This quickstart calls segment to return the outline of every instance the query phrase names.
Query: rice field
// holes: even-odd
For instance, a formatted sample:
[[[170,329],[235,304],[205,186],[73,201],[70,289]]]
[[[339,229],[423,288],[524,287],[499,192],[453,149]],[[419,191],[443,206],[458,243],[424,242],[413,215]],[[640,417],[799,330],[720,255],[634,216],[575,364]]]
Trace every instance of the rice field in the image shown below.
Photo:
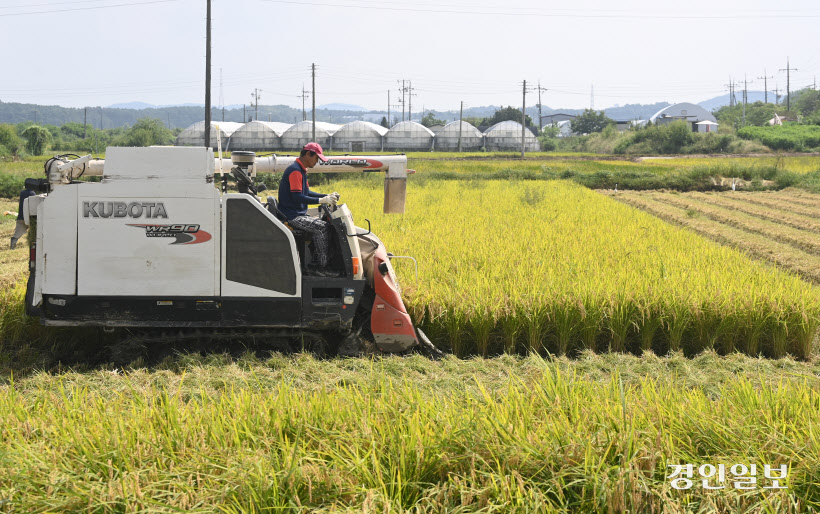
[[[650,349],[661,354],[682,349],[691,355],[710,348],[725,353],[740,351],[777,357],[787,353],[808,359],[820,318],[820,300],[817,289],[791,272],[749,259],[744,253],[712,242],[593,191],[565,181],[525,182],[493,181],[430,181],[411,185],[405,216],[381,215],[381,199],[368,184],[345,183],[343,200],[350,204],[358,219],[369,218],[375,231],[396,255],[411,255],[419,261],[419,279],[405,261],[397,263],[406,303],[415,320],[439,343],[458,355],[532,352],[571,355],[583,350],[643,352]],[[817,245],[805,238],[805,245]]]
[[[0,513],[44,512],[411,512],[415,513],[648,512],[815,512],[820,509],[820,438],[820,359],[814,342],[820,318],[817,245],[809,235],[817,230],[817,196],[797,190],[735,195],[599,192],[562,180],[494,180],[480,178],[482,171],[517,163],[490,163],[459,180],[436,180],[421,171],[410,179],[406,215],[382,215],[382,177],[347,178],[316,189],[339,190],[361,225],[365,217],[393,253],[418,259],[419,276],[409,260],[394,260],[410,313],[438,345],[455,354],[437,362],[418,356],[318,360],[308,354],[180,354],[151,364],[140,360],[124,365],[76,362],[81,347],[94,347],[93,338],[64,340],[25,320],[22,314],[26,251],[3,248],[15,222],[0,220]],[[706,490],[696,475],[691,489],[672,488],[670,465],[726,465],[724,489]],[[757,465],[759,482],[752,491],[733,487],[733,464]],[[765,489],[764,465],[786,466],[785,489]],[[62,354],[75,357],[71,369],[58,360]],[[0,207],[16,211],[16,200],[5,200]],[[756,259],[769,251],[771,263]]]

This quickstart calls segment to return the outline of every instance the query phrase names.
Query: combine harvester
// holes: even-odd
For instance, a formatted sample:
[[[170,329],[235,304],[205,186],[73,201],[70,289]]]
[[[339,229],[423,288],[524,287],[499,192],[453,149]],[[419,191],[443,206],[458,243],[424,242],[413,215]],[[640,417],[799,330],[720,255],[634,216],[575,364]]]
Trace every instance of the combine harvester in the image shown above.
[[[175,147],[125,148],[110,147],[103,162],[87,156],[71,160],[62,155],[46,162],[46,179],[37,180],[41,194],[24,201],[24,221],[36,225],[36,242],[31,246],[25,311],[47,326],[95,326],[110,331],[120,328],[143,343],[176,341],[182,339],[220,339],[243,338],[311,341],[325,351],[347,355],[361,354],[371,340],[381,352],[403,352],[419,345],[438,352],[422,333],[414,327],[401,298],[399,286],[385,245],[368,229],[356,227],[348,206],[321,206],[317,214],[330,223],[335,254],[331,263],[338,277],[311,276],[309,269],[311,246],[303,234],[288,227],[271,196],[263,204],[256,195],[265,188],[254,184],[256,173],[282,172],[296,157],[272,156],[258,159],[253,152],[234,152],[230,159],[214,159],[212,149]],[[331,158],[310,171],[319,172],[384,172],[384,213],[404,213],[408,169],[405,155]],[[214,170],[230,169],[240,193],[227,193],[227,175],[222,173],[220,185]],[[101,176],[101,182],[77,181],[80,177]]]

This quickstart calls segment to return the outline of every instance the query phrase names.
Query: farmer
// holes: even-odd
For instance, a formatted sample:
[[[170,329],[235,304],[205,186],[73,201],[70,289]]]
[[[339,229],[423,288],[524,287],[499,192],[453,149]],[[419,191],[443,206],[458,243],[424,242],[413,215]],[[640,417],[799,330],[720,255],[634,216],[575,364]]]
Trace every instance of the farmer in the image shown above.
[[[25,189],[21,191],[20,195],[17,219],[15,231],[10,240],[10,249],[15,249],[18,239],[27,233],[28,227],[24,220],[24,203],[25,199],[36,194],[32,185],[26,184]]]
[[[286,216],[288,223],[292,228],[306,232],[311,235],[316,251],[319,267],[309,269],[315,274],[322,276],[333,276],[332,272],[326,269],[329,261],[329,243],[330,239],[329,224],[316,217],[307,215],[307,206],[313,204],[335,205],[341,195],[335,192],[329,195],[314,192],[309,189],[307,177],[307,171],[317,165],[319,161],[326,161],[321,146],[315,142],[310,142],[304,146],[295,162],[287,167],[280,182],[278,195],[279,203],[279,210]]]

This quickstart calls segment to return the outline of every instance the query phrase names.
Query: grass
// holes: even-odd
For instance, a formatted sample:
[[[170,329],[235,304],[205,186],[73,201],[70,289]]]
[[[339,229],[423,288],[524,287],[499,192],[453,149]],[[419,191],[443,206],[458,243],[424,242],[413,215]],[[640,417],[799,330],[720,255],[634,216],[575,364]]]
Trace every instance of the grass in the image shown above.
[[[152,368],[102,369],[37,375],[0,384],[0,409],[7,413],[0,440],[0,512],[130,512],[134,511],[249,512],[276,510],[323,512],[728,512],[806,512],[820,507],[819,441],[810,428],[819,423],[818,362],[768,361],[739,356],[722,358],[708,352],[692,360],[678,354],[669,357],[584,354],[579,360],[545,360],[537,356],[431,362],[421,357],[318,361],[307,355],[258,357],[248,353],[239,357],[183,355]],[[667,478],[670,464],[738,463],[789,465],[788,490],[763,490],[763,477],[757,490],[673,490]]]

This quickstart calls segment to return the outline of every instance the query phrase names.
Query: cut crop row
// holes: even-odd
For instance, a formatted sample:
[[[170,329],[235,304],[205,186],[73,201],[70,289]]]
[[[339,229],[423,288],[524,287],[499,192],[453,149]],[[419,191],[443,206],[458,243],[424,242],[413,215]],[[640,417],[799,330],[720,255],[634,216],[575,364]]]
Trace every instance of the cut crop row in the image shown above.
[[[719,243],[739,249],[757,258],[763,259],[794,272],[813,283],[820,283],[820,257],[811,254],[787,244],[777,242],[761,235],[721,224],[700,216],[692,216],[690,211],[653,199],[646,195],[633,193],[618,193],[617,199],[639,208],[667,221],[687,227]]]
[[[732,209],[762,219],[782,224],[786,226],[820,233],[820,222],[815,218],[769,207],[766,207],[746,201],[751,193],[686,193],[683,197],[693,198],[713,205]]]
[[[660,193],[650,195],[656,199],[689,210],[693,210],[717,222],[762,235],[770,239],[795,246],[816,255],[820,253],[820,239],[813,233],[756,217],[730,208],[713,205],[696,198]]]

